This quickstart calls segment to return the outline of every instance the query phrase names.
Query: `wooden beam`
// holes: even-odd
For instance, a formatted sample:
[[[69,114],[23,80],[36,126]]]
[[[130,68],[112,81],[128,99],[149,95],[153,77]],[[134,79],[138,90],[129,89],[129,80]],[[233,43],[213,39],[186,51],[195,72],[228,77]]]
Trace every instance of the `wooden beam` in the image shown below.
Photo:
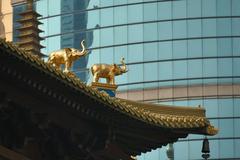
[[[5,147],[1,145],[0,146],[0,156],[1,156],[10,160],[32,160],[28,158],[23,155],[16,152]]]
[[[111,143],[109,143],[104,150],[95,152],[94,154],[99,157],[104,157],[104,159],[114,160],[118,159],[127,160],[132,160],[132,158],[117,144],[113,142]]]

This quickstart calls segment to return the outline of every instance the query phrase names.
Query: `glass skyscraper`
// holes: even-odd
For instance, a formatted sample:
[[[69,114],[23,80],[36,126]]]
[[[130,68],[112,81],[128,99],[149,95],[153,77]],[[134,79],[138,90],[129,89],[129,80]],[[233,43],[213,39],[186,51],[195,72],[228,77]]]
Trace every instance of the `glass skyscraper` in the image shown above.
[[[96,63],[115,63],[120,64],[120,58],[125,57],[129,72],[116,78],[118,86],[118,96],[124,98],[145,102],[185,106],[206,107],[207,115],[213,124],[219,128],[219,134],[209,138],[212,159],[240,159],[240,52],[240,0],[115,0],[37,0],[36,5],[37,12],[42,15],[40,29],[45,31],[42,35],[45,39],[41,44],[47,47],[41,51],[46,55],[52,51],[66,47],[80,48],[80,40],[85,39],[90,54],[74,64],[73,70],[84,82],[89,83],[91,79],[89,68]],[[201,148],[203,136],[190,135],[187,139],[180,139],[174,146],[176,160],[201,160]],[[166,159],[165,147],[137,157],[141,160],[155,160]],[[14,20],[16,21],[18,13],[24,9],[22,4],[14,6]],[[14,28],[19,25],[15,21]]]

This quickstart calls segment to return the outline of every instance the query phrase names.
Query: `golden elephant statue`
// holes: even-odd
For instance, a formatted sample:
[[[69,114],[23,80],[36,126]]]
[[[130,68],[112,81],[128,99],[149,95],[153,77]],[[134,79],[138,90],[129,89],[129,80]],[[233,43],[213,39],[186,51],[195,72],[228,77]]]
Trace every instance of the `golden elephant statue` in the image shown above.
[[[93,76],[93,82],[98,82],[99,80],[99,78],[106,78],[108,84],[116,85],[115,84],[115,76],[117,76],[127,72],[128,71],[125,63],[124,62],[124,58],[121,59],[122,66],[118,66],[115,64],[110,65],[108,64],[95,64],[91,67],[91,71]]]
[[[83,39],[81,43],[82,51],[79,50],[74,48],[66,48],[52,52],[52,54],[51,52],[48,59],[48,63],[54,66],[58,69],[62,68],[61,67],[61,65],[65,65],[64,72],[69,73],[72,66],[73,62],[81,57],[86,55],[89,52],[86,49],[85,45],[84,47],[84,41]]]

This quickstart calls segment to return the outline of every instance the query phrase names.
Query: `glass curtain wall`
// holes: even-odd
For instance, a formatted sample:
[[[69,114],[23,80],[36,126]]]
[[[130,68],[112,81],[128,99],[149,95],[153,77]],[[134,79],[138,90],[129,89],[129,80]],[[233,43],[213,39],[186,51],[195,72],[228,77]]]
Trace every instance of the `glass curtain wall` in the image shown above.
[[[73,70],[86,84],[92,81],[89,69],[94,63],[113,63],[120,64],[120,58],[125,57],[129,72],[116,78],[119,92],[124,94],[124,98],[134,99],[146,102],[186,106],[204,106],[207,111],[207,115],[211,122],[220,129],[219,134],[213,137],[209,137],[211,153],[211,159],[235,159],[240,158],[240,117],[240,69],[240,0],[234,0],[38,0],[36,4],[36,11],[42,15],[40,19],[43,24],[39,28],[46,31],[40,35],[46,39],[41,43],[47,47],[41,51],[46,55],[55,50],[66,47],[80,48],[80,41],[85,38],[87,47],[90,51],[88,56],[84,57],[74,64]],[[201,145],[203,136],[190,135],[187,139],[181,139],[175,145],[175,160],[183,160],[187,159],[196,160],[201,159]],[[165,147],[137,157],[141,160],[151,160],[166,159]],[[14,7],[14,14],[18,13],[22,6],[21,5]],[[136,93],[134,98],[131,98],[131,92]]]

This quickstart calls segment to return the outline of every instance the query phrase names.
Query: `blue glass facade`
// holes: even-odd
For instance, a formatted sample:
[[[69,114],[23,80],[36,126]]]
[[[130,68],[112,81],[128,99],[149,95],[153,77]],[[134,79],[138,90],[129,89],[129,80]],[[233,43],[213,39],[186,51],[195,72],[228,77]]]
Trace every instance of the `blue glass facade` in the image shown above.
[[[211,159],[240,159],[240,153],[240,101],[239,96],[240,72],[240,0],[134,0],[38,0],[36,4],[36,11],[42,15],[40,19],[43,23],[39,28],[45,31],[41,36],[46,38],[41,44],[47,47],[41,51],[47,55],[52,51],[66,47],[80,48],[80,40],[86,39],[87,46],[90,51],[89,55],[79,60],[74,66],[73,70],[81,79],[87,83],[91,81],[91,76],[88,68],[97,63],[120,63],[120,58],[124,56],[130,72],[116,78],[119,85],[119,92],[127,93],[133,90],[140,91],[142,98],[147,94],[147,90],[159,89],[158,95],[151,100],[143,98],[140,101],[150,101],[154,103],[161,103],[184,106],[196,106],[201,105],[206,108],[208,117],[213,124],[220,129],[219,134],[213,137],[209,137],[211,148]],[[202,136],[191,135],[186,139],[182,139],[174,145],[175,149],[175,160],[181,160],[189,159],[194,160],[201,159],[201,150]],[[166,159],[165,148],[141,155],[140,160],[151,160]],[[168,89],[172,93],[164,98],[160,97],[162,88]],[[14,15],[21,11],[22,5],[14,7]],[[182,96],[176,96],[177,92],[176,88],[182,88]],[[194,90],[195,85],[198,89]]]

